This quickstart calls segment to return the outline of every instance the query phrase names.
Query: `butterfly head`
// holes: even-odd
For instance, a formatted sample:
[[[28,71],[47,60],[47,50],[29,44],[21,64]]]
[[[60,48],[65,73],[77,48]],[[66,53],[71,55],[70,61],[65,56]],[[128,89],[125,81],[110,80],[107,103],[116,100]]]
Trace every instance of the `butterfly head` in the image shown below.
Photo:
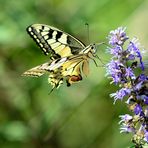
[[[97,50],[96,45],[95,43],[92,44],[90,44],[89,47],[90,51],[93,55],[96,54],[96,48]]]
[[[106,43],[102,42],[100,43],[93,43],[88,46],[88,48],[89,48],[91,53],[94,55],[95,55],[97,50],[97,46],[99,46]]]
[[[80,53],[87,54],[89,53],[94,54],[96,53],[96,44],[94,43],[92,44],[91,44],[84,48]]]

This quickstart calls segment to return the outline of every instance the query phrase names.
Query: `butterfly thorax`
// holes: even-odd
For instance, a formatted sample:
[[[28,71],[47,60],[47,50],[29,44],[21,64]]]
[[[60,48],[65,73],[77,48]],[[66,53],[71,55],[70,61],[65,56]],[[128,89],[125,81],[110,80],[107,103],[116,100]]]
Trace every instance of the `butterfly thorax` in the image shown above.
[[[96,52],[96,44],[94,43],[92,44],[91,44],[85,47],[80,53],[81,54],[85,54],[90,53],[94,55]]]

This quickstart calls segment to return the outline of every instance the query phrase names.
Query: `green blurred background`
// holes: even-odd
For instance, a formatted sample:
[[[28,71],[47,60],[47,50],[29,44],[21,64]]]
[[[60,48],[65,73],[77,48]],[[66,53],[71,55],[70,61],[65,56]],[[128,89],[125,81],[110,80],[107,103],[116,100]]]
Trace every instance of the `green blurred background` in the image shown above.
[[[120,101],[113,105],[113,99],[109,98],[109,94],[115,92],[117,88],[109,84],[109,80],[105,76],[105,69],[100,65],[98,69],[92,61],[90,64],[90,73],[88,77],[84,77],[82,81],[69,87],[64,84],[58,90],[54,90],[49,96],[48,94],[51,89],[47,82],[47,75],[40,78],[34,78],[20,77],[23,72],[33,67],[49,60],[49,57],[44,55],[26,32],[26,27],[34,23],[48,24],[59,28],[73,35],[83,41],[84,43],[89,44],[88,40],[87,29],[84,23],[89,23],[89,37],[91,42],[99,42],[106,41],[106,37],[110,30],[114,29],[120,26],[127,26],[128,36],[137,36],[146,49],[148,46],[148,0],[77,0],[73,1],[67,0],[0,0],[0,148],[87,148],[124,148],[131,145],[130,140],[131,135],[119,134],[118,116],[122,114],[128,113],[126,106]],[[97,53],[101,59],[105,62],[109,61],[109,57],[105,52],[105,47],[101,46]]]

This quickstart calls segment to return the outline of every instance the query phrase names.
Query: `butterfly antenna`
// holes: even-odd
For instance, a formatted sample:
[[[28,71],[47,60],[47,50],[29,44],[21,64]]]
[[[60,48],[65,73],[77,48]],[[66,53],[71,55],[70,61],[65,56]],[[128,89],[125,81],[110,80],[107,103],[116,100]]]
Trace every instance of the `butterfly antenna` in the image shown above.
[[[90,24],[86,23],[85,24],[87,31],[87,37],[88,43],[90,43],[90,39],[89,30],[89,25]]]
[[[96,43],[95,42],[96,46],[104,45],[109,48],[113,48],[111,46],[104,42],[99,42],[101,43]]]

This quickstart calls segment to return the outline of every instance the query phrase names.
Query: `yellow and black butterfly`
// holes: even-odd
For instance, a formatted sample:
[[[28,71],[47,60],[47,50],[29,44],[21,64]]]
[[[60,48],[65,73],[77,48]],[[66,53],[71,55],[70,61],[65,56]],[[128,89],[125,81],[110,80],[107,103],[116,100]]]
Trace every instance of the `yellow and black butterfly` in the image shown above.
[[[33,24],[27,28],[27,31],[32,38],[33,38],[44,53],[46,55],[50,54],[50,58],[49,62],[42,64],[31,69],[23,73],[23,76],[34,76],[39,77],[44,74],[48,74],[49,75],[48,82],[52,84],[53,89],[59,87],[63,82],[63,80],[66,80],[68,86],[72,85],[71,84],[82,80],[82,73],[87,76],[89,72],[89,59],[91,59],[95,62],[94,58],[96,57],[96,44],[91,44],[87,46],[86,46],[80,41],[74,37],[54,27],[42,24]]]

